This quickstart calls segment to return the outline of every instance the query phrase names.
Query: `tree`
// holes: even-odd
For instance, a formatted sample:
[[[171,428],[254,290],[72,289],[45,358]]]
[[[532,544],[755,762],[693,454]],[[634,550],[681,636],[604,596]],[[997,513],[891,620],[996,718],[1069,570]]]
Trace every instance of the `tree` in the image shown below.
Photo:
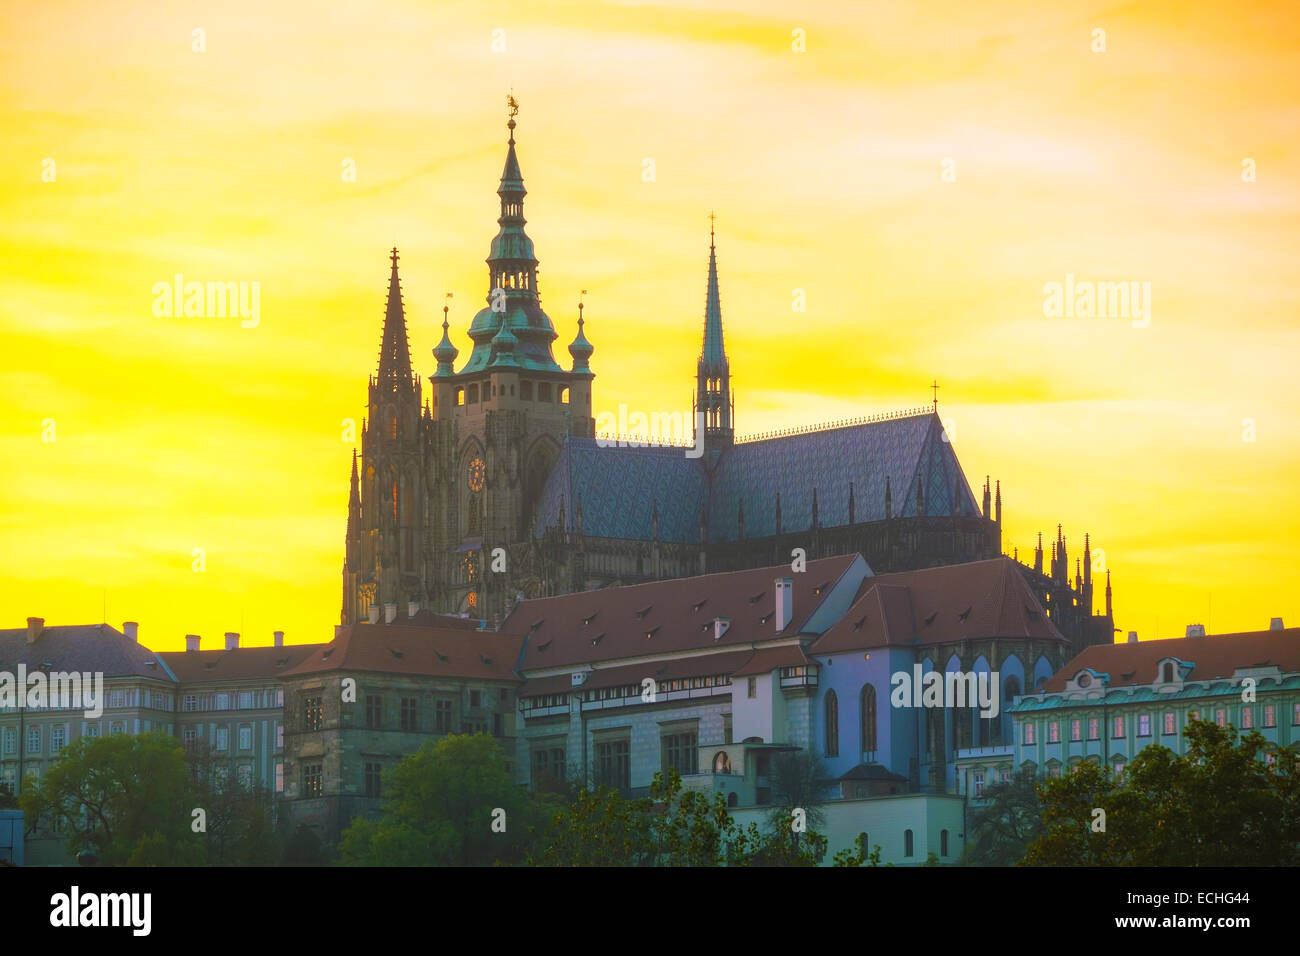
[[[162,865],[194,865],[205,861],[204,842],[191,829],[191,811],[197,804],[195,791],[189,782],[183,750],[173,737],[160,732],[135,735],[116,734],[103,738],[82,737],[65,747],[40,783],[24,790],[19,802],[33,827],[38,820],[57,821],[68,831],[67,850],[74,855],[89,851],[105,864]]]
[[[380,821],[355,818],[340,842],[341,861],[346,865],[377,866],[479,866],[520,861],[525,853],[525,843],[537,818],[528,794],[510,779],[501,747],[489,734],[453,735],[426,744],[399,764],[384,777],[385,796]]]
[[[272,797],[268,791],[249,787],[239,782],[237,774],[232,774],[232,761],[213,752],[206,743],[196,742],[187,748],[186,761],[191,783],[196,792],[196,805],[205,811],[207,858],[211,864],[234,865],[262,865],[276,863],[279,855],[272,815]]]
[[[666,775],[656,773],[648,796],[629,800],[612,789],[580,790],[572,803],[555,813],[542,859],[530,858],[529,863],[570,866],[718,866],[815,865],[825,851],[826,839],[810,829],[799,841],[779,831],[765,835],[754,822],[743,827],[730,815],[724,794],[685,790],[675,768]]]
[[[881,864],[881,847],[876,844],[868,854],[863,832],[859,834],[855,839],[854,849],[845,848],[839,851],[834,856],[832,866],[837,867],[859,867],[866,865],[878,868]]]
[[[1037,789],[1044,806],[1045,833],[1029,847],[1024,863],[1032,865],[1231,866],[1236,865],[1292,866],[1300,864],[1300,771],[1295,750],[1276,748],[1255,730],[1239,738],[1235,727],[1194,720],[1187,727],[1188,752],[1180,756],[1161,746],[1148,746],[1134,759],[1119,782],[1102,767],[1086,762],[1064,777],[1040,782]]]
[[[1029,844],[1043,833],[1043,809],[1036,791],[1032,774],[1021,772],[1008,781],[994,783],[986,788],[983,795],[986,802],[971,809],[968,825],[968,835],[962,859],[963,865],[1014,866],[1022,860]]]

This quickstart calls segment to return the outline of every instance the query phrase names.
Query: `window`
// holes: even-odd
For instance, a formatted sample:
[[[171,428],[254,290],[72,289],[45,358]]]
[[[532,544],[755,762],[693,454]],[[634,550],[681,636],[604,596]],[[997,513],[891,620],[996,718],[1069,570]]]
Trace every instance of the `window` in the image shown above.
[[[534,787],[541,786],[564,780],[566,768],[565,759],[566,755],[563,747],[542,747],[533,751],[531,779]]]
[[[1113,718],[1112,731],[1112,738],[1117,739],[1125,737],[1125,722],[1123,716],[1116,716]]]
[[[1300,702],[1298,702],[1293,704],[1293,716],[1292,721],[1293,725],[1297,725],[1300,726]]]
[[[747,697],[753,699],[757,697],[756,688],[756,677],[751,676],[747,680]]]
[[[92,723],[85,724],[85,730],[83,735],[89,738],[98,738],[100,735],[100,727],[98,723]]]
[[[537,397],[538,401],[551,402],[551,384],[547,382],[540,382],[537,386]]]
[[[481,692],[477,690],[470,690],[470,704],[471,708],[477,708],[481,706]]]
[[[304,797],[318,797],[323,794],[322,764],[316,763],[304,765],[302,769],[302,784]]]
[[[904,857],[912,857],[914,853],[913,831],[909,829],[904,831]]]
[[[284,746],[284,724],[277,722],[275,726],[276,730],[276,748],[282,750]]]
[[[1099,723],[1098,718],[1093,717],[1089,719],[1088,726],[1088,739],[1094,741],[1099,739]]]
[[[1163,733],[1166,735],[1171,735],[1176,733],[1176,725],[1175,714],[1172,712],[1165,712],[1163,720]]]
[[[1080,719],[1075,718],[1070,721],[1070,740],[1074,742],[1082,741],[1082,724]]]
[[[276,690],[275,700],[276,700],[275,706],[282,708],[284,705],[284,690],[281,688]]]
[[[185,728],[183,731],[183,743],[188,748],[192,748],[197,742],[197,728]]]
[[[253,709],[253,695],[251,691],[244,691],[239,693],[238,698],[238,705],[239,709]]]
[[[1149,714],[1140,714],[1138,718],[1138,736],[1143,737],[1151,736],[1151,719]]]
[[[1054,720],[1049,722],[1048,731],[1048,743],[1059,743],[1059,721]]]
[[[125,730],[123,723],[119,721],[114,721],[110,727],[110,735],[116,735],[123,734]]]
[[[418,730],[418,698],[402,698],[400,710],[401,730],[405,732],[412,732]]]
[[[56,754],[65,746],[66,740],[66,731],[64,725],[56,725],[51,730],[51,753]]]
[[[983,771],[978,771],[973,774],[973,783],[974,795],[977,799],[982,797],[985,783],[985,775]]]
[[[32,727],[28,729],[28,736],[26,750],[27,754],[40,754],[41,750],[41,731],[39,727]]]
[[[827,693],[825,701],[825,757],[838,757],[838,744],[839,740],[838,725],[838,703],[836,693],[832,690]]]
[[[111,708],[120,708],[125,706],[125,696],[123,691],[119,690],[115,690],[110,693],[108,706]]]
[[[940,855],[945,857],[949,855],[949,846],[948,842],[949,834],[949,830],[943,829],[940,834]]]
[[[12,754],[17,752],[17,731],[12,728],[4,728],[3,735],[0,739],[0,751],[6,754]]]
[[[252,789],[253,781],[252,769],[251,765],[246,764],[238,766],[237,775],[237,782],[240,788],[247,791]]]
[[[605,786],[625,790],[630,787],[630,742],[627,738],[622,740],[602,742],[596,744],[596,769],[598,782]]]
[[[1263,726],[1266,728],[1272,728],[1276,726],[1276,709],[1274,704],[1270,703],[1264,705],[1264,719]]]
[[[1035,743],[1034,724],[1027,720],[1023,726],[1023,743],[1026,745],[1031,745]]]
[[[873,685],[867,684],[862,688],[860,701],[861,715],[861,749],[866,752],[871,752],[877,750],[877,726],[876,693]]]
[[[377,695],[367,695],[365,706],[365,726],[370,729],[379,729],[382,725],[382,698]]]
[[[1254,725],[1253,718],[1253,707],[1246,705],[1242,707],[1241,718],[1241,723],[1242,729],[1252,729]]]
[[[247,751],[252,749],[252,728],[248,726],[241,726],[238,731],[239,749],[242,751]]]
[[[228,728],[221,727],[216,729],[216,740],[215,749],[219,751],[227,751],[229,744],[229,735]]]
[[[1175,680],[1174,664],[1171,662],[1165,662],[1162,667],[1162,682],[1171,683]]]
[[[723,714],[724,743],[729,744],[733,743],[733,727],[731,714]]]
[[[283,762],[276,762],[275,767],[275,793],[282,793],[284,789],[284,766]]]
[[[381,765],[373,762],[366,762],[364,766],[364,776],[365,794],[369,797],[380,797],[382,788],[381,785]]]
[[[452,702],[447,700],[439,700],[435,702],[435,731],[439,733],[450,733],[452,724]]]
[[[318,696],[305,699],[303,707],[303,731],[318,731],[322,728],[323,706],[323,698]]]
[[[186,712],[192,712],[197,710],[197,695],[184,695],[182,710]]]
[[[1116,778],[1121,777],[1123,773],[1125,765],[1123,762],[1116,762],[1114,765],[1114,773]]]
[[[493,721],[493,735],[497,737],[504,736],[504,715],[500,713],[495,713],[492,715]]]
[[[1221,727],[1226,727],[1226,709],[1222,708],[1217,708],[1215,714],[1215,723]]]
[[[220,710],[225,710],[229,709],[229,693],[217,693],[215,699],[215,709]]]
[[[662,768],[665,774],[671,769],[675,769],[683,776],[698,773],[697,733],[693,731],[666,735],[661,738],[661,756]]]

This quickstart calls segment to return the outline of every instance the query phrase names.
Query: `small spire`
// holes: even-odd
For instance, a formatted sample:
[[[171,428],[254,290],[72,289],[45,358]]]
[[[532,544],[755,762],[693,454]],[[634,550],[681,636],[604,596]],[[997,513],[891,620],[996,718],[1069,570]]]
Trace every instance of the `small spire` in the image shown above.
[[[588,293],[585,289],[580,291],[578,326],[578,332],[573,341],[568,347],[573,360],[572,371],[576,373],[585,373],[590,374],[589,360],[595,349],[585,336],[583,311],[585,306],[582,297]]]
[[[435,377],[446,376],[454,374],[454,361],[460,352],[449,339],[449,303],[454,294],[448,291],[445,295],[444,312],[444,320],[442,324],[442,338],[433,350],[433,354],[438,363]]]

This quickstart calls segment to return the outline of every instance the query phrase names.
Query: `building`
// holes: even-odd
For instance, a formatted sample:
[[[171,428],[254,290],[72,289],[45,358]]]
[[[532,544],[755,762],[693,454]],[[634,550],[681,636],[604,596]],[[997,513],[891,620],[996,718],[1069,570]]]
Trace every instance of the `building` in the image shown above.
[[[489,254],[486,304],[469,323],[470,352],[459,366],[447,309],[427,393],[412,365],[395,248],[393,252],[377,372],[371,378],[359,457],[353,456],[343,575],[342,623],[363,622],[377,606],[420,607],[494,621],[504,618],[517,598],[554,595],[606,586],[780,564],[798,547],[810,558],[859,554],[880,574],[987,559],[1002,555],[1001,484],[985,480],[977,501],[948,439],[936,406],[775,435],[738,438],[723,329],[716,243],[710,238],[703,334],[691,412],[694,448],[651,446],[628,436],[597,435],[591,356],[581,305],[567,369],[556,361],[552,347],[559,334],[541,304],[534,247],[525,230],[523,182],[511,115],[505,164],[497,192],[501,211]],[[1040,543],[1034,564],[1020,569],[1057,627],[1077,649],[1114,638],[1108,586],[1105,614],[1095,614],[1089,544],[1072,580],[1066,542],[1059,529],[1046,572]]]
[[[158,731],[174,733],[177,680],[162,657],[138,643],[138,624],[127,621],[120,632],[106,624],[45,627],[44,618],[28,617],[26,629],[0,629],[0,674],[16,681],[17,674],[43,672],[52,689],[56,684],[66,691],[37,709],[20,705],[0,708],[0,787],[20,796],[24,784],[39,781],[62,749],[78,738]],[[60,833],[42,827],[38,820],[36,830],[27,837],[26,863],[35,865],[68,861]],[[103,691],[95,700],[97,682]]]
[[[1259,731],[1275,747],[1300,747],[1300,628],[1283,629],[1277,619],[1269,630],[1205,636],[1202,626],[1191,625],[1185,638],[1139,642],[1132,633],[1128,643],[1091,647],[1072,659],[1036,692],[1020,696],[1010,708],[1015,734],[997,747],[959,753],[963,790],[978,800],[987,784],[1010,777],[1016,771],[1055,778],[1086,759],[1120,773],[1144,747],[1159,744],[1179,754],[1187,753],[1186,727],[1191,718],[1212,719],[1221,726],[1231,725],[1242,732]]]
[[[315,644],[283,646],[283,632],[274,632],[274,646],[240,647],[238,633],[226,633],[224,649],[201,650],[199,635],[186,635],[187,651],[158,653],[178,680],[175,732],[189,749],[201,745],[214,762],[214,770],[220,778],[231,777],[245,788],[276,794],[283,793],[284,713],[283,675],[325,645]]]
[[[875,576],[861,555],[814,559],[798,572],[787,565],[614,587],[519,602],[502,628],[526,636],[519,670],[521,726],[515,749],[517,781],[539,788],[551,786],[557,776],[616,787],[632,795],[646,794],[655,772],[677,769],[688,788],[722,793],[741,824],[762,818],[774,803],[772,773],[778,755],[802,751],[820,759],[832,797],[824,806],[831,856],[864,832],[888,862],[922,863],[929,852],[951,863],[962,851],[964,805],[952,750],[1009,739],[1013,727],[1001,704],[1026,686],[1044,686],[1068,655],[1068,642],[1049,619],[1016,563],[1006,558]],[[986,717],[978,697],[923,706],[893,694],[898,675],[971,675],[971,686],[985,688]]]
[[[339,627],[335,640],[312,651],[281,674],[285,705],[283,812],[290,827],[308,826],[327,842],[335,842],[354,816],[379,817],[384,773],[426,743],[454,734],[489,732],[511,753],[516,732],[516,669],[522,640],[516,635],[474,631],[461,624],[421,623],[415,614],[406,619]]]

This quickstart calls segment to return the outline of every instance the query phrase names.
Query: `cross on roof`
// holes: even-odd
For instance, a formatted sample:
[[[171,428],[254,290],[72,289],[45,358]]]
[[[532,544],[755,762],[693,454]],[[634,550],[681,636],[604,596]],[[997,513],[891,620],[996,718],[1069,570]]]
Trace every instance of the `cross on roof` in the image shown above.
[[[933,391],[933,408],[937,413],[937,392],[939,387],[937,383],[937,378],[932,383],[931,387]]]
[[[391,251],[390,259],[395,266],[399,258],[397,248],[394,246]]]

